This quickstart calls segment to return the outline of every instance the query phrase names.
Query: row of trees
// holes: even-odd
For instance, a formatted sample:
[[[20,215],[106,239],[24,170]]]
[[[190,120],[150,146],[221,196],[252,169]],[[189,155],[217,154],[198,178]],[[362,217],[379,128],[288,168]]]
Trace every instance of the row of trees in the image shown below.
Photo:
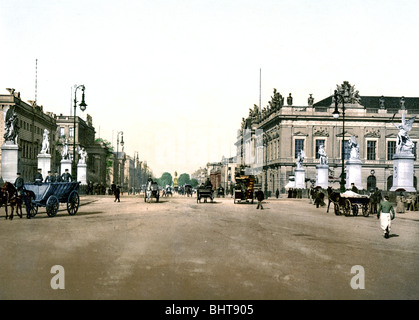
[[[178,181],[178,186],[182,186],[186,184],[189,184],[194,188],[198,186],[198,181],[195,179],[191,179],[189,174],[185,173],[181,173],[179,177],[177,183]],[[166,187],[167,185],[172,186],[173,184],[173,179],[172,175],[168,172],[164,172],[161,177],[157,179],[158,184],[162,187]]]

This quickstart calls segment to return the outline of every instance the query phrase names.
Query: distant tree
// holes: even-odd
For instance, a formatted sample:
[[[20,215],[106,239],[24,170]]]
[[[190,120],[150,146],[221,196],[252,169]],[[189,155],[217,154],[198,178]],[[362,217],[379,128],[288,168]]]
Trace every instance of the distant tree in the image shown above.
[[[173,182],[173,179],[171,174],[165,171],[159,179],[157,179],[158,184],[162,187],[166,187],[166,185],[167,185],[171,186]]]
[[[114,151],[112,146],[110,142],[106,140],[101,138],[98,138],[94,141],[98,143],[102,143],[107,147],[106,162],[106,170],[107,174],[109,174],[111,170],[113,165],[113,161],[110,159],[113,152]]]
[[[185,173],[183,173],[179,176],[178,181],[178,185],[181,186],[185,185],[186,184],[190,184],[190,178],[189,174]]]
[[[190,180],[190,183],[193,188],[196,188],[197,187],[199,183],[198,184],[198,180],[193,178],[193,179]]]

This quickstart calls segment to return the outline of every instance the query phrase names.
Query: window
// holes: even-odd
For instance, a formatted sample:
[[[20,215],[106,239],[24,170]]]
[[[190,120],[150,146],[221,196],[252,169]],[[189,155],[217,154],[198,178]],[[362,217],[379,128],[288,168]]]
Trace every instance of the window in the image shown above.
[[[69,128],[69,137],[73,137],[74,135],[74,128]]]
[[[320,159],[320,156],[318,152],[320,145],[326,146],[325,145],[325,140],[323,139],[318,139],[317,141],[316,139],[315,148],[315,159]]]
[[[346,160],[350,159],[350,154],[351,148],[349,146],[349,142],[350,141],[346,140],[344,142],[344,159]],[[341,151],[338,153],[340,154],[339,158],[341,159]]]
[[[295,142],[295,153],[294,157],[297,158],[298,158],[298,155],[300,151],[304,149],[304,139],[296,139]]]
[[[59,133],[60,137],[61,137],[65,136],[65,128],[64,127],[60,127],[60,135]]]
[[[370,190],[375,190],[376,186],[376,177],[372,175],[370,175],[367,179],[367,190],[372,191]]]
[[[388,141],[387,144],[387,160],[393,160],[393,155],[395,154],[396,150],[396,141]]]
[[[376,141],[370,140],[368,140],[367,143],[367,160],[376,160]]]

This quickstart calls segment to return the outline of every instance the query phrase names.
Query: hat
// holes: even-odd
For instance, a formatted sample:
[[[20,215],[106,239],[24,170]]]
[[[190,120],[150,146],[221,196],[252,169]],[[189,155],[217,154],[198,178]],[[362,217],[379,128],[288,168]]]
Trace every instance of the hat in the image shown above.
[[[51,173],[51,171],[48,171],[48,173]]]
[[[69,169],[65,169],[66,172],[70,170]]]
[[[42,171],[42,169],[40,168],[36,169],[39,171]]]
[[[17,175],[21,175],[21,173],[19,172],[17,172]]]

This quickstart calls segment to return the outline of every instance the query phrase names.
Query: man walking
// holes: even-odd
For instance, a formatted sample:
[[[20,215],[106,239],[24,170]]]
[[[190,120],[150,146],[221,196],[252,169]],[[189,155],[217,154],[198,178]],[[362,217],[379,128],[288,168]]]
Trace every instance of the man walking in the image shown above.
[[[256,192],[255,195],[257,199],[258,202],[256,210],[257,209],[259,209],[259,206],[262,211],[263,209],[262,202],[264,199],[264,195],[263,191],[259,188]]]
[[[115,188],[114,193],[115,198],[114,202],[120,202],[120,187],[118,184]]]
[[[380,224],[381,228],[384,232],[384,237],[388,240],[389,236],[391,228],[391,222],[395,217],[395,213],[394,209],[392,205],[388,200],[389,200],[389,196],[384,196],[384,200],[380,202],[380,203],[377,215],[377,219],[380,219]]]

